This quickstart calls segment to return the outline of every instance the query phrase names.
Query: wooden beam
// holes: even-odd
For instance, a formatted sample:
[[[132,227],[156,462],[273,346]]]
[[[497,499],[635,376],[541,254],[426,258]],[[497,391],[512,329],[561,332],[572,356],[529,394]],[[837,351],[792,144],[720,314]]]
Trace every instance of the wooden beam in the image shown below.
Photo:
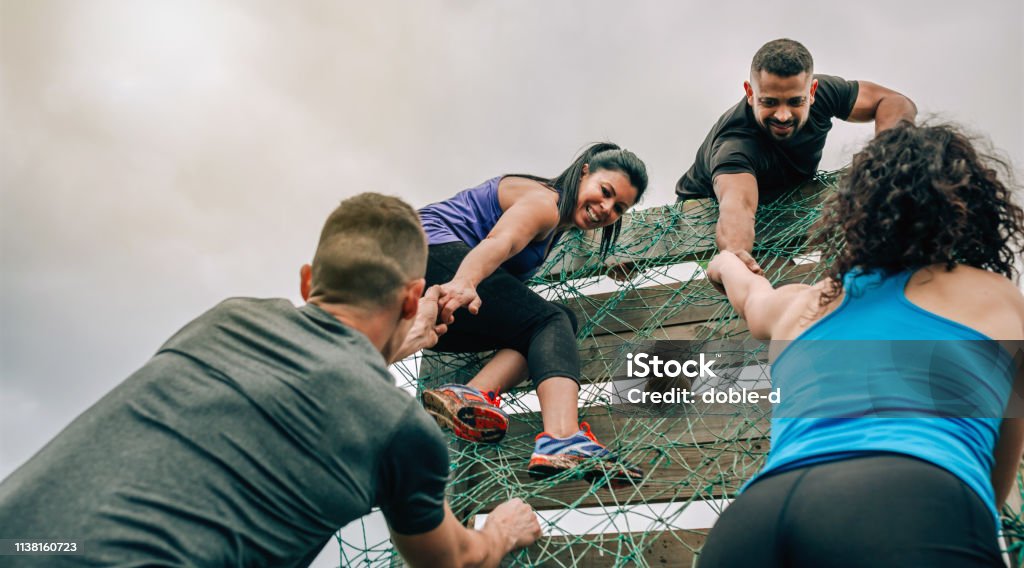
[[[613,506],[647,503],[682,502],[699,499],[731,497],[748,478],[758,471],[769,448],[770,406],[765,399],[756,404],[682,404],[659,408],[634,405],[615,405],[581,409],[581,420],[588,422],[599,440],[615,450],[619,439],[630,440],[629,449],[621,457],[643,468],[647,474],[642,484],[612,490],[604,480],[594,484],[566,475],[549,488],[551,480],[533,481],[525,470],[533,447],[533,437],[541,428],[539,415],[535,413],[513,415],[508,435],[499,448],[481,450],[501,453],[495,459],[510,466],[502,473],[515,479],[496,479],[485,460],[472,460],[468,467],[455,472],[455,480],[467,480],[466,492],[478,495],[494,495],[496,501],[459,509],[475,514],[491,510],[503,496],[502,487],[513,486],[525,491],[524,498],[536,509],[560,509],[568,507]],[[768,391],[755,391],[764,396]]]
[[[603,259],[599,257],[599,231],[565,237],[563,245],[572,247],[574,254],[564,254],[557,249],[543,278],[550,281],[557,281],[567,277],[576,278],[604,273],[611,266],[644,260],[646,264],[664,265],[704,260],[708,259],[717,248],[715,240],[716,214],[717,203],[711,199],[695,199],[682,203],[631,211],[624,216],[620,240],[614,253]],[[776,248],[782,246],[799,248],[809,235],[791,234],[791,227],[811,221],[805,215],[816,215],[815,209],[828,193],[823,185],[816,180],[810,180],[779,201],[759,208],[755,223],[755,250]],[[802,202],[802,210],[787,208],[786,203]]]
[[[751,338],[744,322],[738,318],[717,324],[699,322],[663,327],[646,336],[642,336],[634,332],[623,332],[615,335],[605,334],[588,337],[580,341],[578,349],[581,363],[581,383],[590,384],[625,378],[626,353],[656,347],[655,342],[672,341],[708,341],[705,352],[715,349],[715,340],[727,341],[730,352],[740,345],[752,351],[765,343]],[[419,378],[429,379],[429,386],[451,383],[468,383],[491,357],[490,353],[472,354],[448,354],[425,352],[425,356],[421,362]],[[727,354],[722,363],[725,367],[767,362],[767,353],[763,350],[752,357],[739,357],[734,353]],[[529,381],[525,381],[516,388],[529,388]]]
[[[638,288],[627,288],[613,292],[570,298],[560,301],[573,310],[581,325],[591,321],[597,321],[591,332],[594,336],[632,331],[657,325],[664,327],[688,323],[701,322],[726,316],[732,313],[722,294],[717,291],[705,279],[695,279],[677,284],[660,285]],[[796,264],[780,262],[766,270],[769,280],[776,286],[795,283],[803,283],[822,268],[816,263]],[[680,299],[685,296],[688,304],[683,306]],[[615,308],[605,307],[612,301]]]
[[[601,568],[622,566],[624,559],[630,565],[639,565],[669,568],[691,568],[698,549],[703,546],[708,529],[666,531],[647,533],[617,533],[546,537],[522,551],[511,555],[505,559],[501,566],[536,565],[536,559],[546,559],[545,566],[572,566],[578,568]]]
[[[579,350],[581,365],[581,382],[586,384],[626,378],[626,353],[641,351],[666,353],[666,349],[682,347],[682,343],[658,345],[659,342],[692,342],[706,353],[721,349],[726,351],[720,359],[720,367],[732,367],[767,362],[767,350],[763,349],[750,356],[736,352],[737,348],[753,352],[766,343],[752,338],[745,323],[738,318],[719,323],[697,322],[660,328],[648,335],[641,336],[633,332],[588,337],[580,342]]]
[[[657,341],[686,341],[716,339],[727,339],[734,342],[751,342],[751,349],[756,348],[756,341],[751,338],[743,321],[735,318],[714,324],[709,322],[730,316],[731,309],[705,280],[694,280],[675,286],[654,286],[573,299],[566,302],[582,323],[597,318],[600,322],[579,344],[583,383],[601,382],[613,378],[624,363],[624,354],[629,347]],[[427,350],[420,366],[420,378],[431,378],[431,385],[468,382],[490,358],[491,353],[471,354],[442,354]],[[804,281],[820,267],[815,263],[797,265],[789,264],[768,269],[769,279],[780,285]],[[702,295],[709,298],[708,303],[699,302],[686,307],[675,308],[671,305],[683,287],[692,287],[691,297]],[[602,305],[611,300],[617,301],[615,309],[605,311]],[[643,336],[635,330],[657,328]],[[763,354],[758,360],[765,361]]]

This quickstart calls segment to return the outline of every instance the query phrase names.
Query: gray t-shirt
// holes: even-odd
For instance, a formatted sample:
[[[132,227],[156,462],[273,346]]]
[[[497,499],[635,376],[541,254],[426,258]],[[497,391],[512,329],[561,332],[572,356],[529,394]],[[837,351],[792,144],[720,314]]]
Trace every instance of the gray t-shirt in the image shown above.
[[[437,527],[441,522],[449,459],[443,435],[414,399],[395,387],[381,355],[364,335],[348,328],[315,305],[296,308],[287,300],[228,299],[183,328],[143,367],[80,416],[32,458],[0,484],[0,538],[77,540],[85,555],[36,557],[9,556],[4,559],[18,565],[186,566],[307,566],[335,531],[379,505],[393,530],[403,534],[419,534]]]

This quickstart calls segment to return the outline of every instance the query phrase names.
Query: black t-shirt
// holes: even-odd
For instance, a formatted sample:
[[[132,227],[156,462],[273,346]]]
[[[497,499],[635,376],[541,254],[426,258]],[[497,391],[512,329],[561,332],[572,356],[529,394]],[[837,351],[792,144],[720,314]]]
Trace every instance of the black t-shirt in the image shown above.
[[[859,83],[833,76],[816,74],[818,85],[806,124],[789,139],[780,141],[774,139],[757,124],[752,111],[745,98],[722,115],[699,148],[693,166],[677,181],[676,192],[678,198],[715,197],[712,183],[718,174],[752,173],[757,179],[760,202],[769,202],[811,178],[817,170],[828,133],[832,126],[832,117],[847,120],[859,93]]]
[[[441,524],[449,458],[443,435],[415,399],[396,387],[382,357],[366,337],[314,305],[296,308],[286,300],[230,299],[201,316],[173,336],[147,364],[75,420],[35,456],[0,484],[0,524],[5,536],[29,539],[75,539],[83,544],[82,556],[49,556],[34,565],[32,556],[10,557],[11,565],[307,566],[336,530],[379,505],[392,529],[401,534],[421,534]]]

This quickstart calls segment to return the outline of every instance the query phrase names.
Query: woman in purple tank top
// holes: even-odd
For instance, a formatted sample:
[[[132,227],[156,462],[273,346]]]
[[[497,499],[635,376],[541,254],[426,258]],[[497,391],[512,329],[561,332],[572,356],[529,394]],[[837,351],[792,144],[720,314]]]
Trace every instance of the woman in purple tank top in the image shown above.
[[[542,263],[559,234],[569,229],[602,230],[601,250],[602,256],[617,238],[623,214],[641,198],[648,181],[645,165],[636,155],[610,142],[591,145],[560,175],[551,179],[528,175],[505,175],[419,211],[429,239],[427,285],[440,285],[439,317],[449,328],[433,349],[442,352],[473,352],[497,350],[496,354],[467,385],[449,384],[423,392],[423,404],[440,425],[466,441],[497,443],[505,436],[509,417],[499,408],[498,393],[512,388],[528,377],[533,382],[540,402],[544,431],[538,437],[528,468],[531,477],[544,478],[585,463],[594,466],[584,473],[595,477],[610,474],[614,480],[643,478],[640,470],[623,462],[597,442],[586,423],[579,424],[577,411],[580,371],[574,314],[566,307],[543,299],[523,283]]]
[[[998,541],[998,510],[1014,490],[1024,448],[1023,392],[1024,298],[1014,282],[1024,245],[1024,212],[1015,202],[1012,169],[1000,160],[980,153],[958,127],[903,124],[882,132],[859,153],[824,207],[817,242],[824,259],[835,259],[819,284],[773,287],[730,252],[720,253],[708,266],[708,278],[720,285],[755,337],[788,343],[773,343],[772,382],[783,398],[773,409],[770,452],[764,468],[720,517],[700,554],[701,567],[761,566],[928,567],[1003,567]]]

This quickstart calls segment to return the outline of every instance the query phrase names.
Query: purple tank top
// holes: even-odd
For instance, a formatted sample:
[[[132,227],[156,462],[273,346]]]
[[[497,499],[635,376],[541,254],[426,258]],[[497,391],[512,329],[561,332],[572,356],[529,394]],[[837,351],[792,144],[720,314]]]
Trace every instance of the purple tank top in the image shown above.
[[[498,196],[498,186],[502,177],[494,177],[476,187],[464,190],[447,200],[426,206],[419,210],[420,219],[428,238],[428,245],[435,245],[456,242],[462,242],[471,247],[475,247],[487,236],[503,213]],[[549,248],[554,246],[561,234],[557,232],[553,239],[531,243],[520,252],[503,263],[502,267],[521,280],[528,280],[544,262]]]

